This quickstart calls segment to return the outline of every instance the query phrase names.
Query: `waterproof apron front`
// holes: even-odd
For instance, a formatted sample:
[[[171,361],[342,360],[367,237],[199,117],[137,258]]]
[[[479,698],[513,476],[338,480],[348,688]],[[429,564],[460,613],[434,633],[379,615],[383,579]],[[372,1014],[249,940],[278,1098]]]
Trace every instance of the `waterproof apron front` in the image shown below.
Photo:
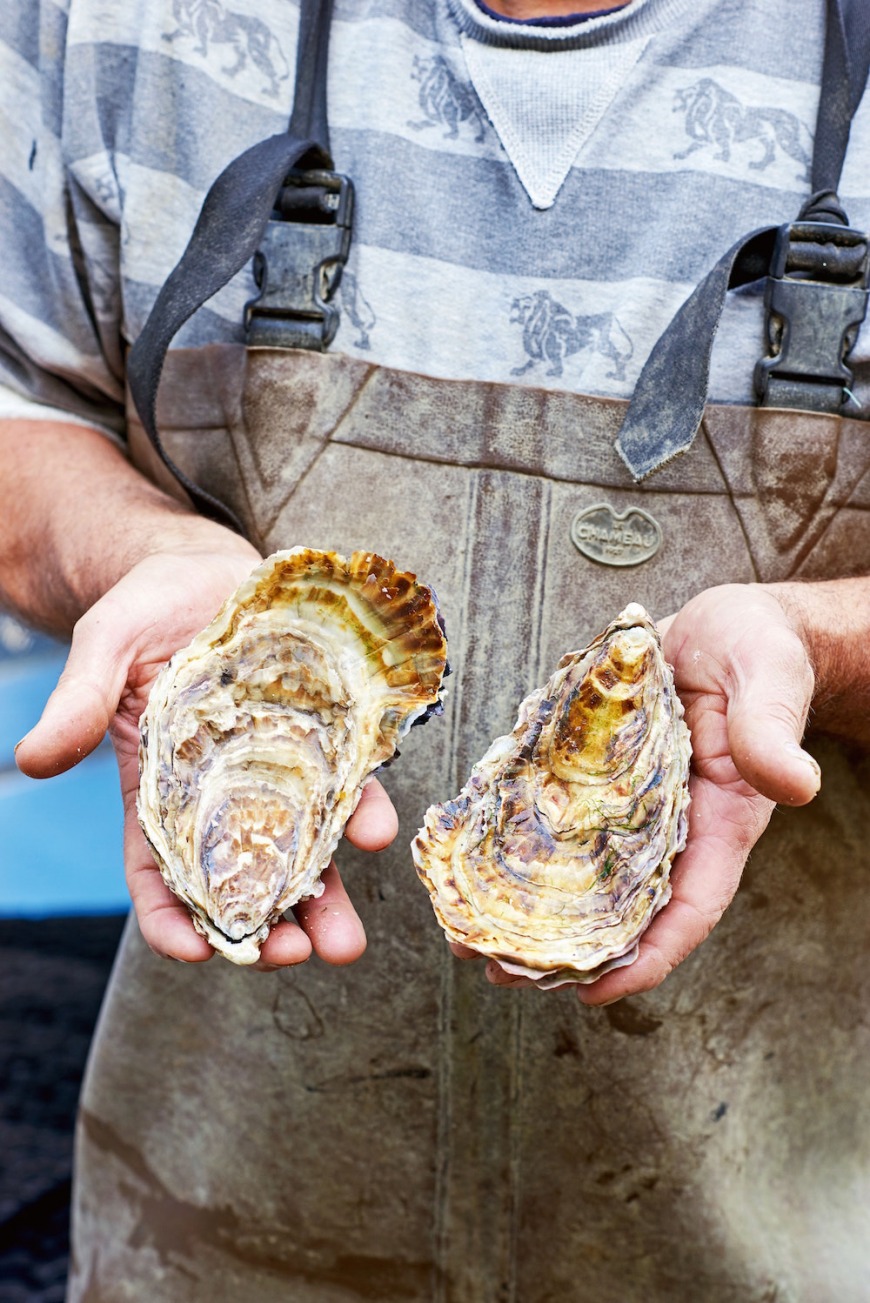
[[[613,448],[623,403],[491,384],[435,381],[327,355],[221,346],[171,354],[161,396],[163,436],[177,461],[239,513],[264,551],[295,545],[380,551],[436,587],[446,620],[453,666],[446,715],[412,731],[384,780],[400,812],[400,836],[386,853],[366,856],[343,844],[338,860],[370,939],[362,961],[337,970],[316,961],[271,975],[242,970],[220,960],[192,967],[158,960],[129,929],[85,1090],[79,1158],[75,1299],[175,1303],[449,1300],[453,1303],[650,1300],[678,1303],[867,1298],[870,1066],[866,827],[870,826],[870,764],[865,754],[820,742],[823,790],[809,808],[776,811],[733,904],[708,941],[655,992],[599,1010],[579,1008],[573,991],[493,990],[479,965],[450,955],[407,850],[428,803],[454,795],[492,738],[512,726],[519,700],[632,599],[662,616],[708,585],[870,569],[870,445],[865,424],[831,417],[739,408],[711,408],[693,450],[638,490]],[[600,503],[617,515],[639,507],[661,526],[662,547],[636,569],[600,565],[578,551],[576,521]]]
[[[580,1008],[571,987],[549,992],[490,988],[480,965],[451,956],[407,849],[429,803],[454,797],[493,738],[513,727],[519,701],[631,600],[662,617],[710,585],[870,572],[870,440],[865,422],[793,411],[711,406],[691,450],[637,487],[614,447],[624,402],[499,384],[437,380],[328,353],[220,344],[168,354],[158,420],[168,455],[190,480],[230,507],[264,553],[296,545],[382,553],[438,591],[453,663],[445,716],[411,732],[384,780],[400,814],[400,833],[389,851],[366,856],[343,843],[338,862],[370,939],[366,956],[347,969],[311,962],[267,975],[220,961],[188,966],[157,959],[129,926],[98,1030],[81,1109],[71,1301],[93,1303],[355,1303],[699,1303],[864,1303],[870,1293],[870,1137],[864,1124],[870,1099],[868,828],[870,824],[870,759],[864,750],[820,739],[823,790],[808,808],[777,811],[752,857],[735,900],[711,936],[657,991],[598,1010]],[[176,487],[130,409],[133,458],[159,482]]]

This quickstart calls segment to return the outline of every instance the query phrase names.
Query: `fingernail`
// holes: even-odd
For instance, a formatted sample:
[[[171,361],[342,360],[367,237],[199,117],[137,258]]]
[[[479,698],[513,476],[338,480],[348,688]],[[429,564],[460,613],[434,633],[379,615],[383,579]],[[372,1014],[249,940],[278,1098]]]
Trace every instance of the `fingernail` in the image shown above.
[[[819,781],[821,780],[821,772],[820,767],[814,757],[803,749],[797,744],[793,742],[787,742],[784,746],[786,753],[803,762],[809,766],[814,772]]]
[[[15,745],[13,749],[13,753],[17,755],[17,751],[26,739],[27,734],[26,736],[20,740]]]

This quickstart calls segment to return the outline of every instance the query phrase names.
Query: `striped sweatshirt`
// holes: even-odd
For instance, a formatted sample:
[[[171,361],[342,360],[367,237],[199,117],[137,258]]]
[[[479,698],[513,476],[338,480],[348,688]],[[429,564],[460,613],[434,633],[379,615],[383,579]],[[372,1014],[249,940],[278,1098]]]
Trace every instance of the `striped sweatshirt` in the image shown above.
[[[793,220],[807,191],[824,37],[824,0],[640,0],[586,21],[538,27],[498,19],[470,0],[336,0],[327,85],[335,166],[355,180],[357,213],[335,350],[401,369],[626,397],[661,329],[721,252],[754,227]],[[160,286],[182,253],[210,183],[239,152],[286,126],[292,105],[298,5],[287,0],[5,0],[0,18],[0,416],[58,413],[123,436],[124,362]],[[752,402],[752,367],[765,350],[761,282],[730,295],[714,352],[711,398]],[[178,345],[241,339],[244,304],[257,293],[249,265],[190,320],[176,339]],[[854,226],[870,227],[870,115],[865,98],[854,124],[840,193]],[[870,412],[870,326],[854,349],[856,401]]]

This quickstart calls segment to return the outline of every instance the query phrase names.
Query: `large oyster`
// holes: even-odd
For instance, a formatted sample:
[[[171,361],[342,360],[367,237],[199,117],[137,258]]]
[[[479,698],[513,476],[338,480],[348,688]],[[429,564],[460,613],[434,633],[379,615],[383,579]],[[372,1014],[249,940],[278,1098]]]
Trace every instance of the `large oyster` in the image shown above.
[[[690,744],[681,704],[654,625],[642,606],[631,604],[586,649],[564,656],[550,681],[523,701],[513,733],[497,739],[473,770],[469,783],[455,800],[430,808],[412,850],[418,873],[429,890],[435,912],[449,939],[497,959],[504,969],[536,979],[542,987],[590,981],[636,957],[639,937],[670,896],[669,871],[675,854],[685,846]]]
[[[358,551],[347,560],[333,553],[298,548],[270,556],[239,588],[208,627],[173,657],[157,678],[141,721],[139,818],[167,884],[190,909],[195,926],[217,950],[238,964],[254,963],[273,923],[295,902],[322,893],[320,878],[359,799],[366,777],[392,757],[407,728],[436,709],[447,656],[442,624],[433,592],[377,555]]]

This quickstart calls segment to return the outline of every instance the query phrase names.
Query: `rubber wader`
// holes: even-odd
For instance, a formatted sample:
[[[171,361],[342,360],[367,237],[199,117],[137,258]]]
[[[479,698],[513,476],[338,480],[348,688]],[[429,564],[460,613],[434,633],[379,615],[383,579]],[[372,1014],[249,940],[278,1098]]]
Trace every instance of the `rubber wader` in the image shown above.
[[[445,1299],[455,1303],[650,1300],[716,1303],[867,1297],[870,1076],[867,851],[870,779],[868,757],[831,742],[818,747],[824,786],[809,808],[777,811],[720,926],[658,991],[599,1011],[579,1009],[573,993],[491,990],[479,966],[450,956],[407,851],[428,802],[454,796],[492,737],[511,728],[519,699],[631,599],[662,616],[711,584],[863,572],[870,568],[870,445],[865,424],[836,417],[730,407],[711,408],[693,449],[638,490],[612,448],[624,405],[616,401],[400,374],[335,355],[222,347],[171,354],[161,396],[164,437],[181,465],[239,512],[264,552],[296,544],[380,551],[435,585],[445,614],[454,668],[445,718],[413,731],[384,780],[400,812],[401,832],[390,851],[366,857],[344,844],[339,861],[370,938],[366,957],[346,970],[310,963],[266,976],[216,960],[200,968],[156,960],[131,926],[102,1020],[82,1108],[74,1299],[176,1303]],[[614,516],[641,507],[662,529],[659,551],[636,569],[596,563],[577,550],[575,520],[600,503]]]

